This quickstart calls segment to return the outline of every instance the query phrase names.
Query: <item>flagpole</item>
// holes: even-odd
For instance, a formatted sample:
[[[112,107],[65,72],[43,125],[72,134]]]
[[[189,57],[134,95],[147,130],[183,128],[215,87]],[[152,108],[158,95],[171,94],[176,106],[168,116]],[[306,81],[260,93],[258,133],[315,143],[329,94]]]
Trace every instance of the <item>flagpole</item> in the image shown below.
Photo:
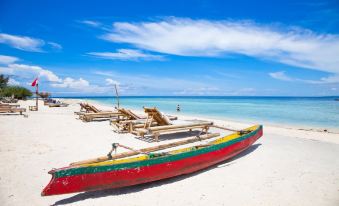
[[[38,112],[38,82],[36,85],[36,109]]]
[[[119,96],[117,86],[117,84],[114,84],[116,94],[117,100],[118,109],[120,107]]]

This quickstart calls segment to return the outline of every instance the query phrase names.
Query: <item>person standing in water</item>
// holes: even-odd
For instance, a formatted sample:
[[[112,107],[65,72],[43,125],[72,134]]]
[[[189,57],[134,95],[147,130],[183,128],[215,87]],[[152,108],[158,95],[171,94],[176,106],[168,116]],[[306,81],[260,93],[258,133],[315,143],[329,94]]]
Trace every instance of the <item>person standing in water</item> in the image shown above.
[[[180,112],[180,105],[178,103],[177,108],[177,112]]]

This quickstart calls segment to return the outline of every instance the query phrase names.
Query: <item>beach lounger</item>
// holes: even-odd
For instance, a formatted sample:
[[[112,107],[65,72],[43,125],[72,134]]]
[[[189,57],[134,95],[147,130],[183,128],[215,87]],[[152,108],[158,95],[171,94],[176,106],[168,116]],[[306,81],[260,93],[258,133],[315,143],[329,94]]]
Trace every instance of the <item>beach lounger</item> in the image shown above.
[[[81,101],[80,106],[80,112],[87,112],[85,113],[95,112],[93,111],[92,111],[91,107],[86,103],[82,103]]]
[[[125,120],[132,120],[145,119],[146,117],[139,116],[130,110],[128,109],[121,108],[117,108],[117,110],[121,113],[122,113],[125,118]]]
[[[37,106],[29,106],[29,110],[32,111],[38,111],[38,110]]]
[[[147,118],[139,116],[131,111],[132,110],[121,108],[116,108],[118,112],[122,113],[116,117],[111,119],[110,121],[110,125],[111,125],[116,129],[113,129],[117,132],[123,132],[130,131],[130,124],[135,121],[138,120],[144,120]]]
[[[121,113],[116,111],[105,111],[107,112],[90,113],[86,113],[79,115],[79,119],[80,119],[85,122],[89,122],[95,120],[95,119],[99,119],[104,120],[102,119],[107,119],[107,120],[114,117],[117,117],[122,114]]]
[[[90,104],[86,103],[80,103],[80,111],[78,112],[73,112],[77,115],[82,115],[86,113],[93,113],[108,112],[112,112],[110,111],[105,111],[101,110]]]
[[[120,123],[118,122],[132,120],[146,119],[146,116],[140,116],[131,111],[131,110],[123,108],[116,108],[116,110],[120,113],[122,114],[116,117],[111,119],[110,122],[111,124],[116,123]]]
[[[18,104],[10,104],[4,103],[0,103],[0,108],[9,107],[16,107],[17,108],[21,106]]]
[[[105,119],[109,120],[108,119],[115,117],[117,117],[122,114],[118,111],[105,111],[101,110],[90,104],[86,103],[80,103],[80,108],[81,106],[80,112],[75,112],[75,114],[79,115],[79,119],[84,120],[82,121],[87,122],[92,121],[96,119],[101,119],[101,120]]]
[[[21,108],[14,106],[14,107],[10,105],[6,106],[1,106],[0,109],[0,113],[20,113],[21,116],[23,112],[26,112],[26,109],[25,108]]]
[[[80,103],[81,108],[80,111],[85,111],[87,113],[92,113],[90,112],[97,113],[102,112],[102,110],[100,110],[94,106],[90,104],[86,103]]]
[[[80,107],[80,111],[78,112],[74,112],[74,114],[79,115],[86,113],[89,113],[94,112],[90,110],[87,103],[81,103],[83,102],[79,103]]]
[[[69,104],[61,102],[56,102],[58,103],[49,103],[48,106],[51,107],[67,107]]]
[[[117,110],[123,115],[121,115],[116,118],[111,119],[110,124],[115,127],[115,131],[120,132],[131,132],[136,128],[143,128],[144,125],[147,119],[146,120],[146,116],[140,116],[132,112],[131,110],[122,108],[117,108]],[[172,116],[166,116],[171,120],[176,120],[177,118],[178,117]],[[158,124],[155,122],[153,122],[152,126],[156,126]]]
[[[11,97],[4,97],[4,99],[3,97],[1,101],[4,103],[17,103],[18,101],[19,100]]]
[[[50,99],[44,99],[44,105],[46,106],[50,104],[51,103],[55,103],[55,100],[48,98]]]
[[[198,120],[192,120],[188,121],[176,120],[173,121],[169,119],[166,115],[162,114],[158,109],[154,107],[155,108],[144,108],[145,113],[149,114],[148,115],[147,119],[144,124],[144,128],[137,128],[132,131],[132,133],[137,135],[143,137],[147,135],[155,136],[154,137],[156,141],[159,141],[159,138],[160,134],[167,133],[182,131],[188,130],[191,131],[194,129],[202,129],[202,132],[208,132],[210,126],[213,125],[213,122]],[[157,126],[153,126],[154,122],[156,122]]]
[[[58,101],[59,100],[52,99],[48,98],[50,99],[44,99],[44,105],[46,106],[48,105],[50,107],[67,107],[69,104]]]

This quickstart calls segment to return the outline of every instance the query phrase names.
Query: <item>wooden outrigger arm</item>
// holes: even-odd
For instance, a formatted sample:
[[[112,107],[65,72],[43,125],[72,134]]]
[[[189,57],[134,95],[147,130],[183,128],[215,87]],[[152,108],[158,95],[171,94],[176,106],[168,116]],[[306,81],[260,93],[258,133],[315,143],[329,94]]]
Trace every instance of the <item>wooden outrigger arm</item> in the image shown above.
[[[224,130],[236,132],[241,135],[244,134],[246,134],[250,132],[251,131],[243,130],[237,130],[228,128],[221,126],[216,125],[212,125],[209,127],[213,127]]]
[[[129,147],[116,143],[114,143],[112,149],[107,156],[97,157],[99,158],[92,159],[76,162],[69,164],[72,166],[78,166],[83,164],[87,164],[96,163],[122,158],[128,157],[140,154],[149,154],[147,153],[165,149],[178,146],[208,139],[215,137],[220,136],[220,133],[211,133],[213,134],[208,134],[196,136],[190,139],[182,140],[177,142],[165,144],[138,150]],[[216,125],[212,125],[209,127],[214,127],[220,129],[236,132],[240,134],[244,134],[249,131],[243,130],[237,130],[228,128],[221,126]],[[117,151],[116,150],[117,145],[124,148],[130,150],[130,151],[112,155],[113,150]]]
[[[140,154],[144,154],[147,153],[161,150],[186,144],[192,143],[220,136],[220,133],[213,133],[211,134],[207,134],[188,139],[166,144],[156,146],[142,149],[138,150],[127,148],[132,151],[124,152],[119,154],[109,155],[93,159],[86,160],[72,163],[69,165],[74,166],[78,166],[84,164],[88,164],[102,162],[116,159],[123,158]],[[113,148],[109,154],[114,151]],[[126,146],[122,146],[125,147],[126,149]]]

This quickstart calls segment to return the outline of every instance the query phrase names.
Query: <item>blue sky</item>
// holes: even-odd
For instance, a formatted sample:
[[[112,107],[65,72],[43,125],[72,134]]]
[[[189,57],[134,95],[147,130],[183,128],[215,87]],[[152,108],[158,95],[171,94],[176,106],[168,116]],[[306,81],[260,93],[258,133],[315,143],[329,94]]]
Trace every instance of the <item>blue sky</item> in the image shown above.
[[[113,84],[119,84],[122,95],[171,95],[290,96],[320,96],[339,95],[339,1],[184,1],[84,1],[80,3],[67,1],[28,1],[0,0],[0,73],[10,75],[10,84],[26,86],[31,89],[29,83],[39,75],[41,90],[52,92],[54,96],[90,96],[113,95]]]

